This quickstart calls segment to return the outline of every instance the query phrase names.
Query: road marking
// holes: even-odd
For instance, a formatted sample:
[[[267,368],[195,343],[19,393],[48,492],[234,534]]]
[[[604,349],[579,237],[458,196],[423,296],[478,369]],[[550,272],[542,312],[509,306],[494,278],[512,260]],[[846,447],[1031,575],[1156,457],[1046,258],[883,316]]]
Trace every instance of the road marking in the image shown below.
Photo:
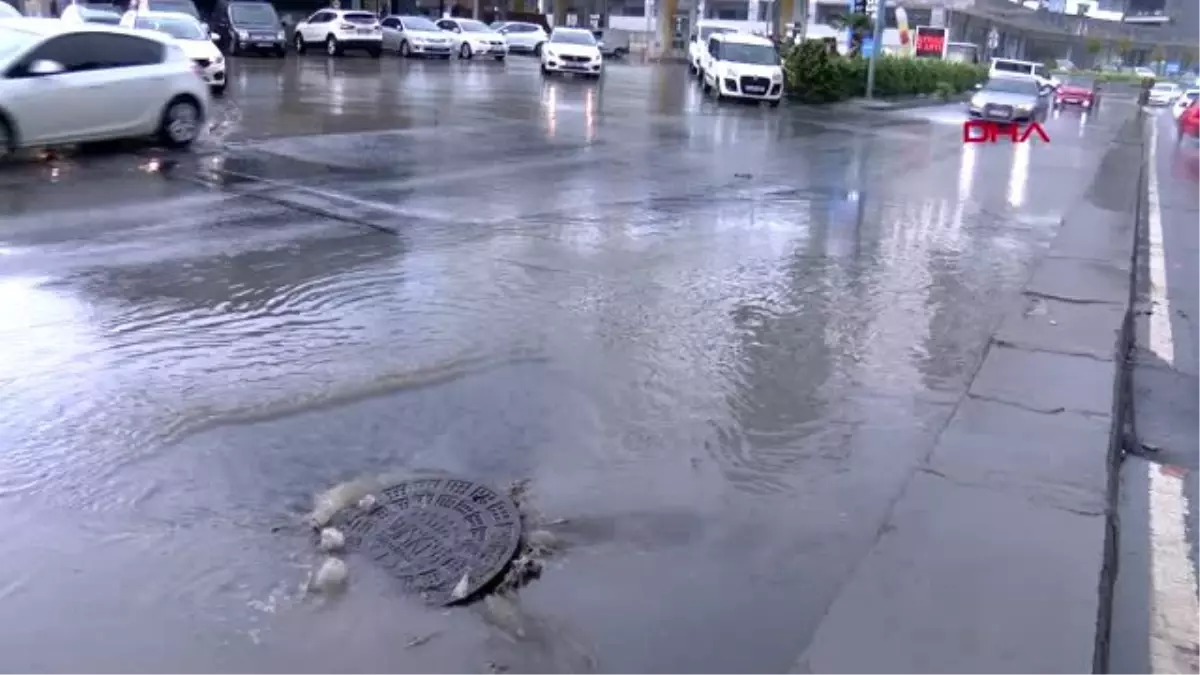
[[[1200,601],[1197,596],[1197,582],[1189,559],[1186,532],[1187,504],[1183,482],[1188,473],[1172,471],[1172,467],[1151,462],[1146,465],[1149,472],[1149,508],[1151,575],[1150,604],[1150,673],[1197,673],[1197,636],[1200,632]],[[1163,241],[1163,231],[1157,169],[1158,120],[1154,119],[1151,126],[1147,173],[1148,237],[1151,313],[1149,319],[1148,349],[1169,367],[1174,367],[1174,350]]]

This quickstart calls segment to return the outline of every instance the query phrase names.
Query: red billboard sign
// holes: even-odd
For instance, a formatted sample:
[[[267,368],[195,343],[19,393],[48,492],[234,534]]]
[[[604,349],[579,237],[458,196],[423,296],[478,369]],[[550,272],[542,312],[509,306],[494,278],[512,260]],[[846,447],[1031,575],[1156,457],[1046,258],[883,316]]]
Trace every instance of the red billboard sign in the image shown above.
[[[920,26],[916,27],[915,56],[919,58],[944,58],[948,40],[947,29],[939,27]]]

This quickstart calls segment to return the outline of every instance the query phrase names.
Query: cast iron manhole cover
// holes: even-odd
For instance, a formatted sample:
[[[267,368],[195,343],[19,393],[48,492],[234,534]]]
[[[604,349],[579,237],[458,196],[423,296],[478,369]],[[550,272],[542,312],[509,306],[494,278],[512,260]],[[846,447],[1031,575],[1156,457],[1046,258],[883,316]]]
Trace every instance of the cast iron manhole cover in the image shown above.
[[[405,481],[387,488],[377,495],[375,505],[368,510],[350,509],[339,520],[349,549],[363,552],[399,579],[407,591],[419,594],[431,603],[446,605],[473,594],[499,574],[515,554],[521,535],[521,519],[516,506],[508,497],[487,486],[467,480],[442,477],[429,477]],[[452,593],[465,574],[467,578],[466,594],[458,598]]]

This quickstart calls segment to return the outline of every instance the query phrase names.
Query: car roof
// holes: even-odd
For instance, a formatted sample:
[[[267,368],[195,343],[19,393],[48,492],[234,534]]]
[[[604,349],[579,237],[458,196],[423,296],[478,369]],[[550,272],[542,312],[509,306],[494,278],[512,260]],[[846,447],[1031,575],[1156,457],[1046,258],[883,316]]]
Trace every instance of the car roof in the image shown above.
[[[772,42],[766,38],[756,35],[737,32],[719,33],[710,36],[710,39],[715,39],[719,41],[739,44],[758,45],[773,46]]]

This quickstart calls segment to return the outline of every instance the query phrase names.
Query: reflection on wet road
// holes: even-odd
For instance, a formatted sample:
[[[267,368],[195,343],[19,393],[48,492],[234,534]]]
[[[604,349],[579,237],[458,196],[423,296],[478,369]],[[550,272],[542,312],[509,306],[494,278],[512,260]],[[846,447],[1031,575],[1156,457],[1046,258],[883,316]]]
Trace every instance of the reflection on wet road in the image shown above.
[[[614,64],[601,83],[541,80],[531,59],[499,63],[237,59],[213,135],[193,155],[175,156],[144,150],[21,164],[0,170],[0,338],[7,347],[0,363],[0,513],[7,554],[0,564],[0,650],[13,670],[480,671],[490,664],[519,671],[780,672],[802,651],[838,586],[870,544],[903,480],[925,453],[979,362],[989,333],[1072,200],[1096,192],[1093,169],[1128,110],[1115,100],[1094,120],[1067,113],[1046,122],[1052,145],[964,146],[952,112],[933,110],[877,117],[713,104],[679,70]],[[295,589],[311,561],[311,541],[295,524],[317,491],[355,476],[414,469],[448,469],[495,483],[529,477],[537,507],[562,525],[568,547],[521,599],[528,641],[513,643],[471,609],[435,614],[414,606],[364,561],[351,559],[351,591],[327,606],[298,600]],[[406,650],[408,640],[437,631],[438,638]]]

